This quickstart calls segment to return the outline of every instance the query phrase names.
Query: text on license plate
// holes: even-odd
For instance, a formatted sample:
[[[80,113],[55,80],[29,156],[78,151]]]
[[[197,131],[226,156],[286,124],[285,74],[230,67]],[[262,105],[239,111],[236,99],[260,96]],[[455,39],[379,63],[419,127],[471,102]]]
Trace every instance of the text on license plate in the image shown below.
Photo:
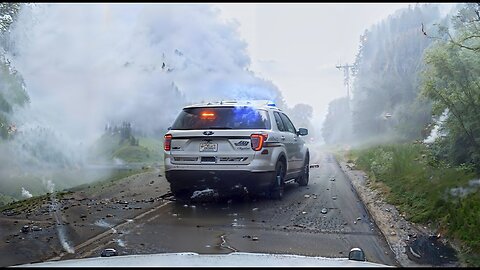
[[[213,143],[200,143],[200,152],[217,152],[217,145],[219,144]]]

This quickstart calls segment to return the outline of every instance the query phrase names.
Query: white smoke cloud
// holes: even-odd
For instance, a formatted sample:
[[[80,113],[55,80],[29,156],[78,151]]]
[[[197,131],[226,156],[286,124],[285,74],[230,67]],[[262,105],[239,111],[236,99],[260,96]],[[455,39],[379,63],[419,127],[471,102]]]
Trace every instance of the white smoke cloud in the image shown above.
[[[34,196],[27,190],[23,187],[22,188],[21,192],[22,196],[22,197],[26,198],[30,198]]]
[[[448,117],[448,115],[449,111],[447,107],[437,121],[435,121],[435,125],[430,134],[423,142],[429,144],[433,143],[439,136],[443,136],[446,135],[445,133],[441,131],[441,128],[443,124]]]
[[[155,4],[30,4],[23,6],[11,28],[5,47],[5,56],[24,81],[31,102],[23,108],[16,107],[10,121],[16,125],[17,131],[12,140],[0,145],[0,177],[3,182],[14,181],[12,177],[22,172],[51,177],[49,173],[39,174],[38,170],[82,168],[88,164],[87,156],[89,147],[103,132],[106,124],[119,124],[123,121],[130,121],[133,128],[149,135],[163,136],[162,132],[171,125],[183,106],[189,103],[223,99],[272,99],[281,107],[284,103],[281,93],[272,82],[259,78],[249,70],[250,60],[246,50],[246,44],[239,35],[236,24],[225,23],[219,16],[219,11],[210,5]],[[58,184],[65,179],[52,178]]]
[[[250,59],[246,52],[246,43],[240,39],[235,25],[221,23],[218,11],[208,5],[145,4],[141,5],[105,4],[38,4],[23,9],[13,27],[11,37],[10,56],[12,63],[24,78],[32,105],[19,117],[18,122],[32,121],[33,115],[55,130],[76,141],[88,141],[97,137],[107,122],[129,120],[136,127],[152,132],[169,126],[183,104],[213,99],[250,98],[273,99],[281,98],[280,92],[272,83],[258,78],[248,70]]]
[[[55,183],[53,183],[53,181],[49,179],[48,180],[44,179],[42,181],[44,186],[46,187],[48,192],[50,193],[54,193],[55,191]]]
[[[64,226],[61,209],[62,207],[60,201],[56,197],[55,188],[55,184],[49,179],[43,179],[44,186],[49,190],[50,196],[51,204],[49,208],[50,214],[54,216],[56,222],[56,226],[58,238],[62,246],[65,251],[72,254],[76,252],[71,242],[68,237],[67,232]]]

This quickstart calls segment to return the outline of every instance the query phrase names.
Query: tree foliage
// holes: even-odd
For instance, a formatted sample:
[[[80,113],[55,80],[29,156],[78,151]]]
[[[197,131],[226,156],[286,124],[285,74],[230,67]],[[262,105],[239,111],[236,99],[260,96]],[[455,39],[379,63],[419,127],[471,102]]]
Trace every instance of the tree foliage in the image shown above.
[[[417,5],[413,7],[402,9],[367,30],[361,35],[359,49],[353,68],[354,79],[353,86],[353,96],[350,104],[352,120],[350,129],[352,133],[351,139],[362,142],[381,136],[387,136],[405,140],[421,138],[425,126],[431,119],[429,102],[425,100],[417,100],[419,89],[419,83],[418,76],[423,67],[422,57],[425,49],[431,44],[432,40],[424,38],[421,28],[422,23],[429,26],[440,19],[440,13],[437,5]],[[337,125],[351,124],[341,119],[342,115],[329,113],[325,122],[329,127],[323,128],[328,133],[327,129],[349,130],[345,127],[333,127]],[[329,137],[329,142],[336,139]],[[327,136],[331,135],[323,133]]]
[[[15,130],[15,124],[10,122],[10,119],[15,106],[22,106],[29,102],[29,98],[27,93],[25,90],[25,85],[23,79],[17,71],[11,66],[9,61],[5,56],[5,50],[4,45],[7,38],[5,34],[8,33],[9,27],[13,23],[15,18],[21,7],[21,3],[0,3],[0,39],[1,43],[0,50],[0,138],[5,139],[11,137]]]
[[[0,34],[4,34],[3,33],[8,31],[10,26],[14,21],[21,7],[21,3],[3,2],[1,3],[0,4]]]
[[[328,113],[326,117],[325,121],[322,127],[322,135],[326,143],[330,144],[339,143],[344,143],[351,139],[351,113],[349,105],[349,100],[345,97],[336,99],[329,103]]]
[[[448,108],[449,116],[443,126],[444,132],[449,135],[438,140],[436,149],[441,157],[445,157],[458,164],[465,163],[474,163],[480,169],[480,112],[480,3],[470,3],[458,11],[457,15],[452,17],[452,29],[442,26],[438,27],[440,35],[432,48],[425,54],[425,62],[427,66],[423,74],[422,94],[433,101],[433,113],[438,115]],[[453,34],[449,32],[453,30]]]
[[[354,96],[352,102],[354,133],[361,139],[375,136],[381,134],[397,134],[400,138],[409,139],[421,138],[423,126],[430,121],[429,106],[418,106],[421,101],[416,101],[419,91],[418,76],[423,67],[422,58],[424,51],[432,41],[424,38],[420,28],[422,24],[429,25],[441,19],[437,5],[416,5],[397,12],[368,31],[362,36],[360,50],[355,63],[356,77],[354,83]]]
[[[307,104],[301,103],[300,103],[293,106],[295,107],[283,109],[289,116],[296,128],[296,129],[301,128],[306,128],[310,131],[308,137],[312,139],[315,135],[315,129],[311,120],[312,120],[313,112],[313,107]]]

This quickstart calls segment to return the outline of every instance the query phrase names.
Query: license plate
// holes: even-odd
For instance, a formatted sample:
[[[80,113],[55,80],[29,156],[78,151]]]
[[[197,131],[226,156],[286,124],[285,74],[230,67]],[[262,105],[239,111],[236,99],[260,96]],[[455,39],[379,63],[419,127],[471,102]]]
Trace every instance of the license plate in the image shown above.
[[[200,152],[217,152],[217,145],[219,144],[211,143],[200,143]]]

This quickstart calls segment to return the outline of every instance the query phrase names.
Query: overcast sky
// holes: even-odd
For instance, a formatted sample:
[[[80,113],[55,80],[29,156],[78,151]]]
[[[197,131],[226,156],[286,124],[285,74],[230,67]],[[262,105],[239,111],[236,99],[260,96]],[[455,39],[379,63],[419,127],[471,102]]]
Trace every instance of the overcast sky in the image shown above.
[[[252,60],[251,69],[259,76],[270,80],[279,87],[289,106],[299,103],[307,103],[314,107],[314,121],[318,122],[322,121],[327,111],[329,102],[334,99],[346,95],[346,88],[343,83],[343,72],[334,67],[338,64],[353,63],[358,50],[360,35],[369,27],[387,17],[398,9],[408,7],[409,3],[314,3],[292,4],[283,3],[269,4],[227,3],[214,5],[220,9],[222,19],[229,21],[236,20],[239,24],[239,31],[241,36],[248,44],[248,51]]]

